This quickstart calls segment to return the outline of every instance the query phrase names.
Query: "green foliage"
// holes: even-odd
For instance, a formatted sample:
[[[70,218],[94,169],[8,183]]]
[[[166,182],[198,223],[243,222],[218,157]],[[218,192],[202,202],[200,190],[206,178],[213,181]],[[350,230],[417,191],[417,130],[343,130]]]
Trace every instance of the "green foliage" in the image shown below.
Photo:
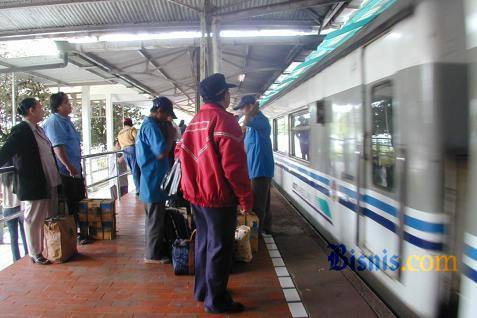
[[[136,126],[138,129],[143,120],[144,116],[141,111],[141,109],[134,105],[113,105],[113,113],[114,119],[113,123],[114,127],[114,135],[116,138],[123,125],[123,118],[131,118],[135,126]]]
[[[1,74],[0,77],[0,143],[2,145],[12,125],[12,82],[13,76],[10,74]],[[50,93],[47,87],[41,83],[35,82],[31,76],[16,74],[16,102],[17,104],[26,97],[36,97],[45,107],[46,116],[49,115],[48,101]],[[21,121],[21,117],[17,115],[17,122]]]

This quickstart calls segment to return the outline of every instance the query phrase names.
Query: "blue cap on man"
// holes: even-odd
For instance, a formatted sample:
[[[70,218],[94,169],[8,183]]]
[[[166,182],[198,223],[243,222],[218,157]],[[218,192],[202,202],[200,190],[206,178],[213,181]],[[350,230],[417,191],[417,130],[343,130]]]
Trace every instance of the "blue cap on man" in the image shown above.
[[[222,97],[223,93],[227,91],[229,88],[238,87],[234,84],[227,83],[223,74],[219,73],[215,73],[201,81],[199,87],[199,91],[204,101],[218,101]]]
[[[253,95],[246,95],[242,97],[238,105],[234,107],[233,106],[233,110],[238,110],[248,105],[254,105],[256,102],[255,96]]]
[[[154,98],[153,103],[153,107],[152,105],[151,111],[155,111],[159,109],[161,109],[164,113],[168,113],[173,119],[177,118],[173,110],[173,104],[171,100],[166,97],[162,96]]]

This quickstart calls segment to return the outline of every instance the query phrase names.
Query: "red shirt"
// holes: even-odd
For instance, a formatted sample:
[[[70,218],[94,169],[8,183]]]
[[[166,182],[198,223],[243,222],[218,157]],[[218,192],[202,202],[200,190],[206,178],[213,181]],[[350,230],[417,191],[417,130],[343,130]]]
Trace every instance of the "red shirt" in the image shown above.
[[[248,176],[246,156],[244,148],[241,129],[233,115],[229,113],[220,106],[213,104],[203,104],[198,113],[189,124],[176,148],[176,156],[180,158],[182,172],[181,187],[185,199],[195,205],[206,207],[232,207],[238,203],[243,210],[251,210],[253,205],[253,196],[250,181]]]

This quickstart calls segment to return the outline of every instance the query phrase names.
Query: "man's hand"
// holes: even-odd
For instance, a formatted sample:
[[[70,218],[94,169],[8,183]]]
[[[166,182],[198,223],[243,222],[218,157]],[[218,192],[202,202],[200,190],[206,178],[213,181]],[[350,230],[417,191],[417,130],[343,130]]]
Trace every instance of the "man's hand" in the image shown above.
[[[78,176],[79,174],[75,167],[71,165],[69,165],[66,167],[69,173],[72,177]]]
[[[242,209],[241,207],[240,212],[241,214],[246,215],[251,213],[252,211],[249,209]]]

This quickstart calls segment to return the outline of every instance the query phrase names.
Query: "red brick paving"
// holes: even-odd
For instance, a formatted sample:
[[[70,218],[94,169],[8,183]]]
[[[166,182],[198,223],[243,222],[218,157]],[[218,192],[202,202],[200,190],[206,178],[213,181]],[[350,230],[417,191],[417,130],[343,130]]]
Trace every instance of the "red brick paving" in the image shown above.
[[[62,264],[45,266],[33,265],[27,257],[0,272],[0,317],[76,317],[80,318],[99,317],[103,318],[138,317],[221,317],[204,313],[202,304],[193,300],[193,276],[174,276],[171,265],[143,264],[144,226],[143,205],[133,194],[129,194],[117,205],[118,239],[111,241],[97,241],[93,244],[79,247],[80,255],[69,262]],[[232,316],[251,317],[291,317],[289,310],[267,251],[261,241],[262,247],[251,264],[236,264],[228,286],[234,298],[246,305],[246,312]]]

